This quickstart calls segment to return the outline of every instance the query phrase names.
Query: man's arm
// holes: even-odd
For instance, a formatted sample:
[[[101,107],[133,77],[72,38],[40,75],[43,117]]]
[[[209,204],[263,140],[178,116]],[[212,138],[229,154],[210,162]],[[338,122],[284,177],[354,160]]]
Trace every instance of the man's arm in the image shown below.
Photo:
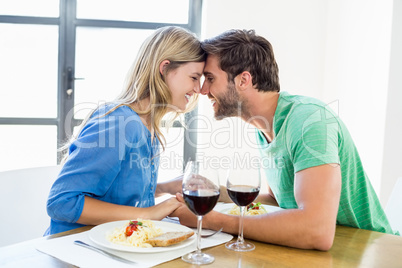
[[[303,170],[295,174],[295,197],[298,205],[298,209],[290,209],[274,212],[259,216],[253,216],[245,217],[244,222],[244,237],[264,242],[299,248],[308,249],[329,250],[332,245],[335,233],[336,223],[336,219],[339,203],[341,187],[341,174],[339,165],[335,164],[327,164]],[[223,227],[225,232],[236,234],[238,233],[238,218],[235,216],[227,215],[214,211],[212,211],[203,218],[203,227],[216,230]],[[195,217],[191,217],[181,207],[173,213],[180,217],[181,224],[195,226]]]
[[[260,202],[263,204],[269,205],[278,206],[278,204],[270,188],[268,186],[268,192],[267,192],[262,193],[261,191],[257,198],[254,202]],[[233,203],[233,202],[230,198],[227,192],[227,188],[225,186],[221,185],[220,188],[220,196],[218,201],[221,202],[229,203]]]
[[[174,195],[177,193],[181,193],[182,191],[182,181],[183,175],[181,175],[179,176],[166,182],[158,183],[157,185],[155,193],[155,197],[159,197],[165,194],[169,194]]]
[[[274,206],[278,206],[278,204],[274,195],[270,187],[268,186],[267,185],[268,191],[267,193],[260,193],[254,202],[260,202],[263,204],[271,205]]]

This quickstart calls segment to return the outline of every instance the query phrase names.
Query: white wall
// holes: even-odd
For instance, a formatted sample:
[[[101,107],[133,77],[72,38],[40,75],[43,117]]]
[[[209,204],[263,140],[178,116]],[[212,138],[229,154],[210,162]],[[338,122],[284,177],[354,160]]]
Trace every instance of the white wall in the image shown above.
[[[392,0],[303,0],[274,1],[254,0],[245,2],[240,0],[222,0],[218,1],[204,0],[204,13],[202,38],[209,38],[231,28],[255,29],[258,34],[264,36],[272,43],[280,71],[281,91],[310,96],[321,99],[335,108],[348,127],[357,146],[367,172],[376,191],[380,195],[381,187],[387,187],[393,182],[381,181],[384,149],[384,139],[387,102],[392,24]],[[228,154],[224,150],[211,147],[198,150],[205,155],[223,156]],[[213,116],[209,102],[202,97],[200,112]],[[227,122],[214,122],[211,128],[228,127]],[[244,153],[250,149],[247,145],[242,144],[236,149]],[[209,139],[208,135],[200,135],[200,141],[206,143]],[[386,193],[380,197],[384,205],[388,197]],[[227,136],[226,140],[234,139]],[[228,146],[227,150],[234,150]]]
[[[393,15],[393,22],[391,48],[391,52],[388,94],[386,113],[386,117],[384,141],[383,162],[381,189],[381,199],[386,201],[391,193],[397,178],[402,176],[402,122],[401,118],[402,112],[402,107],[401,103],[402,97],[402,75],[401,77],[402,64],[402,0],[394,0]]]
[[[328,102],[335,99],[339,100],[339,114],[348,127],[358,148],[363,164],[376,191],[380,195],[381,187],[381,177],[384,141],[384,131],[388,90],[388,80],[390,53],[392,10],[392,0],[378,1],[353,0],[355,1],[342,0],[340,1],[330,1],[328,12],[326,63],[325,67],[326,75],[324,90],[324,96]]]

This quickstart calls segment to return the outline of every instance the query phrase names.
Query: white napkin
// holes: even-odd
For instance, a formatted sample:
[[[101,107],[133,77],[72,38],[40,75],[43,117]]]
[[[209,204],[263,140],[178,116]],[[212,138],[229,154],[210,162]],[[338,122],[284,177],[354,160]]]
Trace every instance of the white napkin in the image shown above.
[[[86,243],[99,247],[91,241],[88,235],[88,231],[80,233],[58,238],[50,239],[42,242],[36,245],[36,249],[47,254],[66,262],[82,268],[89,267],[94,267],[98,268],[105,267],[150,267],[178,258],[185,254],[196,250],[196,238],[191,246],[171,251],[156,253],[136,253],[124,252],[101,248],[111,253],[129,260],[135,261],[137,264],[132,263],[132,265],[104,256],[101,254],[74,244],[73,241],[80,240]],[[201,239],[201,248],[206,248],[218,245],[230,241],[233,237],[232,235],[224,233],[219,233],[211,237]]]

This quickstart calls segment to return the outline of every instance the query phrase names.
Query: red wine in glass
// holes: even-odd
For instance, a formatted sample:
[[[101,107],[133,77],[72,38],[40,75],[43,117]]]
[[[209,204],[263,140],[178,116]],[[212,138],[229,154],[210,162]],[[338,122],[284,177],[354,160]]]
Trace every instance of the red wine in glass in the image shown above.
[[[198,190],[196,191],[185,191],[184,190],[183,195],[185,202],[188,207],[195,215],[199,216],[203,216],[210,212],[215,206],[219,198],[219,192],[208,190]]]
[[[251,186],[235,185],[227,189],[228,193],[229,196],[234,203],[239,206],[247,206],[253,202],[259,194],[260,190],[259,188],[255,188]]]
[[[212,255],[201,251],[201,242],[202,220],[203,216],[209,213],[215,206],[218,200],[220,193],[219,173],[217,169],[212,168],[204,163],[197,161],[189,161],[186,165],[185,171],[183,175],[182,187],[183,197],[187,207],[197,218],[197,247],[196,251],[188,253],[182,256],[182,260],[189,263],[199,265],[212,263],[215,259]]]
[[[243,232],[243,221],[246,208],[249,205],[256,199],[260,191],[261,183],[261,169],[260,165],[252,166],[254,165],[246,166],[238,166],[234,160],[232,164],[227,171],[227,181],[226,185],[228,194],[231,199],[240,209],[239,226],[239,233],[237,241],[231,241],[225,244],[226,248],[231,250],[243,252],[246,251],[251,251],[255,249],[255,245],[249,242],[244,241]]]

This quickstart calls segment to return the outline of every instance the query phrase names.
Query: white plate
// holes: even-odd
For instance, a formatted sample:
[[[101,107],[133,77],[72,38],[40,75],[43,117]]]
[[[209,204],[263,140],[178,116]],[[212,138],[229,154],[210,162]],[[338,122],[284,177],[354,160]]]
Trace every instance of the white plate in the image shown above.
[[[107,234],[113,232],[114,228],[119,228],[123,226],[129,222],[129,220],[119,221],[111,222],[99,225],[93,228],[89,232],[89,238],[95,243],[100,246],[110,249],[128,252],[145,253],[153,253],[160,252],[171,251],[182,248],[188,246],[193,243],[196,239],[195,235],[194,235],[186,240],[174,245],[166,247],[141,248],[135,247],[115,244],[106,239]],[[160,228],[164,232],[189,232],[193,230],[185,226],[173,223],[160,221],[153,221],[155,227]]]
[[[232,208],[235,204],[233,203],[219,203],[215,206],[214,210],[215,210],[222,213],[227,214]],[[262,204],[262,206],[266,209],[267,213],[273,212],[276,211],[283,210],[282,208],[274,206]]]

